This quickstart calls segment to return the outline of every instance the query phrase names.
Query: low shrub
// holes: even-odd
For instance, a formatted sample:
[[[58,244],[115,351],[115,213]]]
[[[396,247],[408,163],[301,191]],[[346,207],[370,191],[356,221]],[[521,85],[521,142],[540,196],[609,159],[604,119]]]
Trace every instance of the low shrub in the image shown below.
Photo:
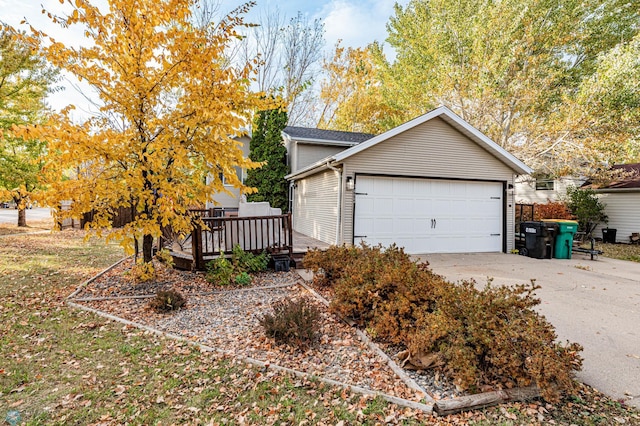
[[[251,284],[252,280],[251,276],[246,272],[241,272],[240,274],[236,275],[235,279],[235,283],[239,285],[244,286]]]
[[[302,260],[305,268],[314,272],[314,284],[321,287],[329,286],[341,279],[345,269],[357,259],[363,255],[361,251],[357,247],[343,245],[339,246],[331,246],[325,251],[316,248],[308,251]]]
[[[320,314],[319,310],[306,299],[302,298],[297,300],[285,300],[277,302],[273,304],[273,314],[266,314],[260,319],[260,323],[264,330],[266,335],[274,339],[277,343],[290,345],[305,348],[311,345],[317,340],[317,336],[319,329],[319,322]]]
[[[220,257],[211,261],[206,264],[207,273],[206,274],[206,281],[219,285],[229,285],[234,274],[234,269],[232,263],[228,259],[224,257],[224,253]]]
[[[182,308],[186,306],[186,300],[182,294],[175,290],[161,290],[157,292],[155,297],[151,299],[148,305],[151,309],[157,312],[163,313],[168,312]]]
[[[553,202],[549,201],[549,202],[543,204],[539,203],[534,204],[534,220],[538,221],[544,219],[574,219],[575,217],[569,210],[566,203],[562,202]]]
[[[141,283],[148,282],[154,280],[156,276],[156,272],[154,266],[152,262],[143,262],[140,258],[135,265],[133,265],[128,273],[129,277],[133,280],[134,283]]]
[[[253,273],[262,271],[267,269],[269,258],[268,253],[264,252],[258,255],[255,255],[249,252],[245,252],[238,244],[233,249],[231,258],[226,258],[224,253],[221,253],[219,258],[213,260],[207,263],[206,267],[207,269],[206,279],[210,282],[220,285],[228,285],[234,282],[241,285],[247,285],[251,283],[251,278],[248,274],[249,272]]]
[[[232,263],[235,269],[241,272],[249,272],[253,273],[266,270],[269,262],[269,254],[265,251],[258,255],[255,255],[250,252],[245,252],[239,245],[235,245],[232,251]]]
[[[165,265],[170,268],[173,268],[175,264],[174,265],[174,260],[170,253],[167,249],[162,249],[158,251],[157,250],[155,257],[157,260]]]
[[[334,293],[330,307],[333,312],[351,319],[372,332],[379,341],[405,346],[411,354],[428,355],[435,360],[433,366],[452,378],[459,388],[475,391],[488,384],[509,387],[537,384],[546,400],[556,401],[562,393],[573,388],[573,373],[581,368],[580,346],[576,344],[559,345],[555,342],[556,336],[552,325],[532,309],[540,302],[534,296],[536,284],[507,287],[493,287],[490,282],[483,290],[477,289],[474,282],[451,283],[431,271],[428,266],[415,263],[400,249],[394,246],[385,248],[364,246],[350,249],[345,257],[345,248],[336,249],[341,254],[335,263],[332,256],[336,251],[328,250],[324,256],[316,252],[311,264],[321,272],[323,285],[331,286]],[[329,280],[325,271],[330,271]],[[352,260],[345,262],[346,256]]]
[[[436,353],[447,374],[454,379],[454,383],[460,388],[476,391],[484,384],[499,383],[504,387],[526,386],[535,384],[539,386],[545,399],[552,401],[558,400],[560,391],[570,391],[573,387],[573,373],[580,369],[582,360],[577,353],[583,349],[577,344],[560,345],[555,342],[557,336],[552,325],[532,308],[541,302],[533,296],[538,287],[533,284],[508,287],[493,287],[490,283],[479,291],[472,280],[449,286],[439,294],[435,311],[423,309],[416,323],[416,333],[406,342],[410,353]]]

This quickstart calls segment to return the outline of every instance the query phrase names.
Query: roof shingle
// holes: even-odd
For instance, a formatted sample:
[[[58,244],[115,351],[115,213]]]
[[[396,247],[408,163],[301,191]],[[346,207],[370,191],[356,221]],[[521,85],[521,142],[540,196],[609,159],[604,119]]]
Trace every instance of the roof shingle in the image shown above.
[[[315,140],[319,141],[326,141],[354,143],[360,143],[370,139],[376,135],[372,134],[340,131],[308,128],[292,126],[288,126],[282,131],[294,139],[298,139],[298,138]]]

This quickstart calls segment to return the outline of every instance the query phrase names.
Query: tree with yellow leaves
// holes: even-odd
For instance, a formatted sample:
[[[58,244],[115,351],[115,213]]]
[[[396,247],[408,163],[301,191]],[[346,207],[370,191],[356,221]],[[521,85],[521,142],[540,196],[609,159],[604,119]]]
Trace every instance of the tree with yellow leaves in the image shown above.
[[[48,113],[45,99],[57,77],[56,71],[48,66],[40,56],[21,41],[21,35],[8,26],[0,25],[0,200],[14,200],[18,213],[18,226],[27,227],[25,209],[33,199],[34,193],[39,187],[39,176],[42,165],[41,155],[45,147],[44,141],[35,139],[25,139],[13,134],[12,127],[38,123],[45,119]]]
[[[338,42],[335,47],[334,54],[331,61],[325,61],[323,67],[327,77],[321,84],[320,98],[322,106],[318,127],[323,128],[347,131],[375,133],[381,133],[389,128],[395,111],[387,105],[382,93],[382,86],[372,52],[378,48],[375,44],[365,48],[345,48]]]
[[[134,213],[134,220],[123,228],[110,233],[107,238],[116,239],[130,251],[141,237],[144,263],[151,262],[153,239],[161,235],[161,227],[170,226],[177,232],[188,233],[192,226],[189,208],[203,204],[216,192],[225,191],[221,178],[238,187],[243,187],[236,174],[236,167],[253,168],[260,165],[243,157],[241,147],[233,140],[248,124],[253,110],[269,108],[263,97],[249,90],[254,71],[252,62],[233,67],[225,58],[225,51],[239,36],[236,30],[244,25],[243,16],[253,4],[243,5],[216,23],[197,24],[192,14],[199,0],[108,0],[108,9],[95,6],[88,0],[68,0],[67,4],[72,12],[66,17],[50,16],[64,28],[81,26],[87,39],[86,47],[67,46],[32,27],[32,35],[25,39],[36,48],[42,48],[48,60],[55,66],[72,74],[92,87],[99,96],[99,113],[81,124],[73,124],[68,109],[45,125],[27,131],[47,138],[49,152],[44,172],[50,187],[48,202],[52,207],[64,200],[72,200],[70,211],[56,211],[57,218],[78,217],[87,212],[95,212],[88,227],[99,233],[110,226],[110,219],[119,208],[130,208]],[[209,174],[214,178],[207,183],[205,177]]]

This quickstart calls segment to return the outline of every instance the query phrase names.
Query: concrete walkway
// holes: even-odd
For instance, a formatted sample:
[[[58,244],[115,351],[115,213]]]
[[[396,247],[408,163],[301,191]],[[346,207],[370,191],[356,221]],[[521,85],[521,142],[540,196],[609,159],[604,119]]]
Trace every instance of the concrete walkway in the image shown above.
[[[474,278],[481,286],[485,284],[488,277],[493,277],[493,285],[509,285],[528,282],[533,278],[542,288],[535,293],[542,300],[539,310],[556,328],[559,340],[577,342],[584,346],[584,359],[583,370],[578,373],[578,379],[615,398],[640,408],[640,264],[601,257],[593,262],[587,256],[575,253],[572,260],[560,260],[534,259],[511,254],[489,253],[485,254],[438,254],[415,256],[430,262],[433,271],[452,281]]]

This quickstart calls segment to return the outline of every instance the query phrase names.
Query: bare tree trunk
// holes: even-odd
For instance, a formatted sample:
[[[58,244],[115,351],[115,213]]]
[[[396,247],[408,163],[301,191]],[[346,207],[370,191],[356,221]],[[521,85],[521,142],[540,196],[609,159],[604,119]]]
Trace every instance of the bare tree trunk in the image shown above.
[[[153,236],[149,235],[144,235],[143,238],[143,259],[144,263],[147,263],[152,261],[152,254]]]
[[[18,206],[18,227],[25,227],[27,226],[26,219],[26,208],[19,205]]]

